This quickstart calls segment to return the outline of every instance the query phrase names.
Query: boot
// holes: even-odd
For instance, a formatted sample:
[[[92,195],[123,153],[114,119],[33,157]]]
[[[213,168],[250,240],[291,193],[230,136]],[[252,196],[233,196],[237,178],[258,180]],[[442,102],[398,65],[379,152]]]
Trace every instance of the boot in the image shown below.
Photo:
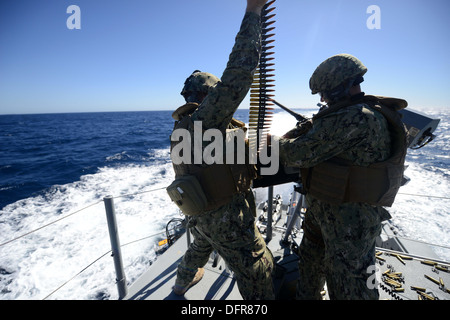
[[[177,295],[184,295],[187,290],[191,287],[198,283],[202,278],[204,274],[204,268],[198,268],[198,270],[193,279],[187,286],[180,286],[176,284],[175,284],[173,288],[173,292]]]

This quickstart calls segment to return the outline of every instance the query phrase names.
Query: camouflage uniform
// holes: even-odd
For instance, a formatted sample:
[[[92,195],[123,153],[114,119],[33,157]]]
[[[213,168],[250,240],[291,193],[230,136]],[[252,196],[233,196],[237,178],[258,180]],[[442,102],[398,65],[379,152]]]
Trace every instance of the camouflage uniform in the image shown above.
[[[375,263],[374,249],[376,237],[380,234],[382,221],[390,218],[389,214],[384,208],[361,203],[328,204],[307,194],[308,209],[305,216],[304,227],[308,237],[304,236],[299,249],[300,260],[299,265],[300,277],[297,288],[297,298],[302,299],[321,299],[320,293],[326,280],[330,299],[378,299],[378,290],[368,288],[366,281],[371,274],[367,274],[367,268]],[[279,140],[281,161],[287,165],[308,168],[337,156],[359,166],[364,166],[385,160],[389,157],[391,140],[386,119],[366,104],[361,103],[347,106],[323,117],[313,119],[311,128],[307,133],[295,138],[283,138]]]
[[[187,286],[193,279],[198,269],[205,265],[212,251],[216,250],[234,273],[241,294],[244,299],[273,299],[274,295],[271,275],[273,268],[273,258],[255,224],[256,209],[252,192],[236,194],[230,202],[216,210],[209,211],[197,216],[189,218],[194,239],[178,267],[176,285],[183,287]],[[221,130],[224,136],[234,113],[248,92],[253,79],[254,72],[258,64],[261,47],[261,28],[260,17],[253,13],[246,12],[226,69],[223,74],[220,82],[212,88],[197,110],[191,116],[192,121],[202,121],[203,129],[215,128]]]

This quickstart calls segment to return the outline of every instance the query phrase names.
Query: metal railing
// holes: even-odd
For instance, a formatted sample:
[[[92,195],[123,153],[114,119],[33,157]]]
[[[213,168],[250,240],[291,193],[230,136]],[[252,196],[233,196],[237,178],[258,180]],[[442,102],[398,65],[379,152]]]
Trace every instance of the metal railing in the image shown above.
[[[128,288],[127,290],[126,278],[123,266],[121,250],[121,247],[143,240],[163,234],[167,231],[166,230],[147,236],[141,239],[135,240],[121,245],[119,237],[114,204],[114,199],[135,195],[154,192],[165,189],[165,187],[163,188],[156,189],[130,194],[126,194],[113,197],[114,196],[106,196],[103,199],[77,210],[62,217],[16,237],[7,241],[0,243],[0,248],[43,229],[75,215],[103,202],[105,207],[106,215],[110,238],[111,246],[111,250],[104,253],[80,271],[43,298],[42,301],[47,299],[74,279],[79,275],[101,259],[109,254],[113,257],[116,274],[116,278],[119,295],[119,299],[123,299],[127,294]]]
[[[116,274],[116,278],[119,295],[119,299],[123,299],[127,294],[128,290],[126,282],[126,278],[123,266],[121,251],[121,247],[142,240],[162,234],[166,231],[159,232],[141,239],[133,241],[129,243],[121,245],[118,233],[118,228],[115,214],[114,199],[132,195],[130,194],[113,197],[114,196],[106,196],[101,200],[87,206],[35,229],[4,242],[0,244],[0,248],[26,236],[43,229],[62,220],[66,219],[89,208],[102,202],[104,202],[111,244],[111,251],[106,252],[75,275],[65,282],[44,298],[44,300],[48,298],[76,277],[95,263],[110,253],[112,253]],[[428,195],[410,194],[404,193],[404,195],[450,200],[450,197],[444,197]],[[288,223],[287,230],[291,229],[299,212],[295,212]],[[157,189],[131,194],[134,195],[158,191],[166,188]],[[440,248],[450,249],[448,246],[433,244],[429,244]],[[425,243],[424,242],[399,236],[395,236],[399,238]],[[301,196],[300,203],[304,200]],[[299,211],[303,206],[298,206]]]
[[[113,197],[112,196],[108,196],[103,199],[104,201],[106,213],[111,245],[112,251],[112,255],[114,260],[114,264],[117,277],[116,279],[119,295],[119,299],[123,299],[127,295],[128,291],[126,281],[125,273],[124,273],[122,257],[121,252],[120,241],[119,237],[115,212]]]

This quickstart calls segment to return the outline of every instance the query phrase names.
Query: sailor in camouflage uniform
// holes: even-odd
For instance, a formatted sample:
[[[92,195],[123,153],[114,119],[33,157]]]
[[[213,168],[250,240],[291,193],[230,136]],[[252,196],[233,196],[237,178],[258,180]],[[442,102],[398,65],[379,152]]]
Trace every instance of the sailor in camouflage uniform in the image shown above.
[[[407,106],[406,100],[369,96],[361,92],[360,84],[367,69],[357,58],[346,54],[331,57],[318,66],[311,78],[310,85],[313,94],[320,93],[321,99],[329,104],[309,121],[285,134],[279,141],[280,159],[285,165],[300,167],[308,207],[303,224],[304,234],[299,250],[299,270],[300,276],[297,287],[297,299],[321,299],[321,291],[326,281],[330,299],[379,299],[378,290],[368,278],[373,275],[375,260],[375,239],[380,234],[382,221],[390,218],[390,214],[382,206],[391,206],[402,180],[406,150],[405,129],[396,111]]]
[[[200,214],[188,217],[190,229],[195,238],[191,244],[178,267],[174,291],[177,295],[182,295],[193,285],[202,279],[204,268],[212,252],[216,250],[234,273],[240,293],[244,299],[273,299],[274,295],[272,282],[273,258],[255,224],[256,208],[250,185],[255,173],[249,165],[239,165],[231,166],[233,175],[231,182],[221,178],[224,168],[229,172],[228,165],[208,166],[204,163],[200,165],[174,165],[176,177],[191,174],[196,175],[208,197],[208,201],[216,203]],[[254,72],[258,65],[261,49],[261,10],[267,0],[247,0],[247,9],[226,68],[220,80],[212,74],[196,71],[187,79],[182,92],[187,104],[174,111],[175,129],[182,127],[193,133],[193,121],[201,121],[203,130],[212,129],[219,129],[224,136],[227,129],[243,127],[243,123],[231,118],[252,85]],[[232,184],[231,189],[238,190],[230,192],[227,199],[217,199],[227,192],[227,183]],[[175,145],[172,139],[172,150]],[[212,171],[219,170],[219,174]],[[203,147],[207,146],[203,141]]]

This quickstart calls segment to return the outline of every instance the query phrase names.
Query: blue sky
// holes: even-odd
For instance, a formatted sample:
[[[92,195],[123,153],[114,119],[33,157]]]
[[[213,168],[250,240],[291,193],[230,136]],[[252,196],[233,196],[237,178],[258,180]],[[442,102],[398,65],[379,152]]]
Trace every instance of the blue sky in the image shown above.
[[[109,111],[172,110],[184,103],[180,93],[185,78],[196,69],[213,73],[220,77],[224,69],[246,7],[246,0],[146,0],[1,0],[0,5],[0,114]],[[320,62],[337,53],[349,53],[358,57],[369,69],[362,87],[366,93],[405,98],[412,108],[447,107],[450,96],[449,23],[450,0],[276,0],[276,99],[287,106],[299,108],[315,107],[319,96],[312,96],[308,87],[309,77]],[[65,12],[70,5],[78,5],[81,11],[81,30],[69,30],[65,21],[72,15]],[[369,29],[366,23],[371,15],[366,9],[371,5],[377,5],[381,11],[381,29]],[[239,108],[249,108],[247,98]]]

